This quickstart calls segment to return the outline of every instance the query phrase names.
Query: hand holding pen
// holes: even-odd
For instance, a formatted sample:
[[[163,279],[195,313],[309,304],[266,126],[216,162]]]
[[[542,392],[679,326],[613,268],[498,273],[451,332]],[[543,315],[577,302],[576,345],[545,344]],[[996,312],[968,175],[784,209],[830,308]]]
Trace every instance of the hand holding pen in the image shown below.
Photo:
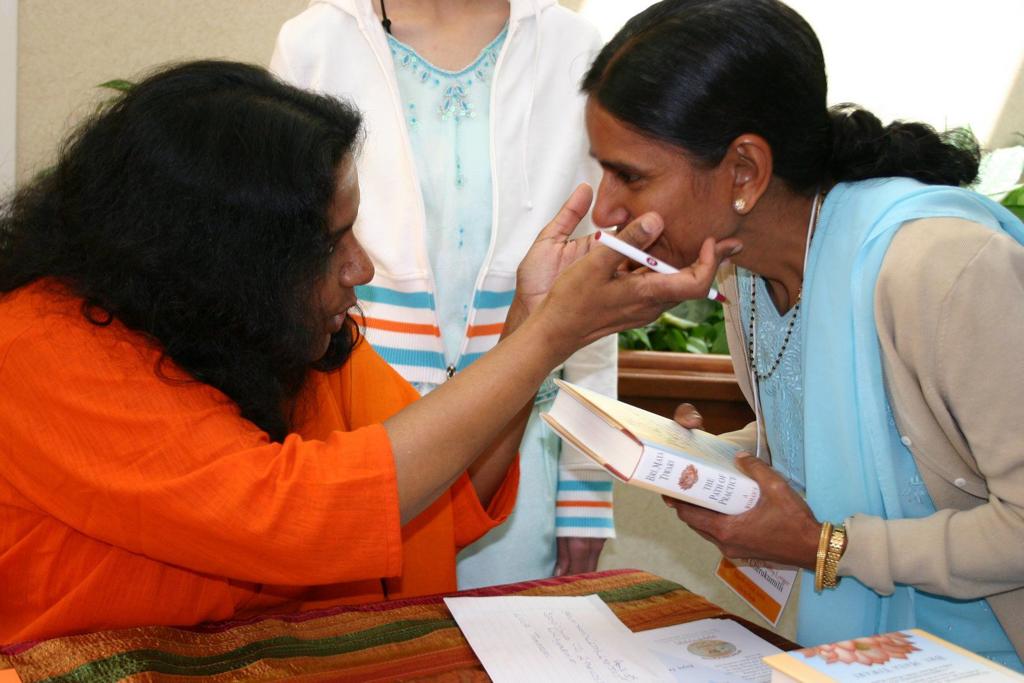
[[[680,272],[677,268],[664,263],[647,253],[615,237],[612,233],[598,230],[594,235],[594,239],[599,243],[640,264],[655,272],[665,274],[674,274]],[[728,299],[712,286],[705,298],[723,303],[728,303]]]

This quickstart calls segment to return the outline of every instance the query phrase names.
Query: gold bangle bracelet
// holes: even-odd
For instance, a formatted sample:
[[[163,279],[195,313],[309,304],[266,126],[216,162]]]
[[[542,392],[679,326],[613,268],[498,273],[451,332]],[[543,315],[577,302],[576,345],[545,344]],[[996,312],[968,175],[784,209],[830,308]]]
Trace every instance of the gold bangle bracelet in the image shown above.
[[[814,588],[816,592],[820,593],[823,589],[823,582],[826,556],[833,529],[832,523],[826,521],[822,523],[816,557],[815,572],[815,583]]]
[[[822,581],[822,587],[830,589],[834,588],[839,584],[838,568],[839,562],[845,550],[847,539],[845,527],[842,525],[837,525],[833,529],[829,537],[828,547],[825,554]]]

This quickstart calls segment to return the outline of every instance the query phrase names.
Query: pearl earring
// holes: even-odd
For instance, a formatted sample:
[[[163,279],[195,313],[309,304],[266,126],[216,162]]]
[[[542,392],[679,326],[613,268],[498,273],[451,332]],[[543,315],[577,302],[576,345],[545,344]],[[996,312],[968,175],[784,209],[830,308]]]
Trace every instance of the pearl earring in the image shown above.
[[[738,198],[734,201],[733,206],[736,212],[741,214],[745,211],[746,207],[746,202],[744,198]]]

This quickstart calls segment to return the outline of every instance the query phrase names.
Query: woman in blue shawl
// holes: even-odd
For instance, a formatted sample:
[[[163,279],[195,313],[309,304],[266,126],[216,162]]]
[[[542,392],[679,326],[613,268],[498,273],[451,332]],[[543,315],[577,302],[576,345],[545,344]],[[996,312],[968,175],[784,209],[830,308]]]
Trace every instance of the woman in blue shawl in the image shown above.
[[[731,518],[674,501],[679,517],[730,557],[776,561],[803,568],[797,639],[808,645],[914,627],[923,628],[1020,671],[1024,640],[1024,347],[1024,231],[1019,220],[1000,206],[960,187],[974,181],[978,166],[978,144],[964,131],[940,134],[920,123],[881,124],[871,113],[851,105],[827,108],[824,61],[816,35],[799,15],[776,0],[664,0],[632,19],[602,51],[584,80],[591,151],[605,170],[592,216],[599,226],[623,225],[645,211],[659,211],[667,226],[651,252],[668,263],[689,263],[706,236],[739,238],[745,247],[719,275],[725,295],[729,342],[738,376],[759,421],[730,437],[761,457],[739,457],[739,466],[762,485],[762,499],[751,511]],[[679,421],[696,427],[700,416],[682,411]]]

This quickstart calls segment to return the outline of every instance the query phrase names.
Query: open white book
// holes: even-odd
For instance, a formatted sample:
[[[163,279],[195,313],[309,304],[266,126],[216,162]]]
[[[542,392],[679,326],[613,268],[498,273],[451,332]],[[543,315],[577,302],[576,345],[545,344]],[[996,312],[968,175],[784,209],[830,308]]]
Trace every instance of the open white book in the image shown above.
[[[754,506],[760,495],[758,484],[735,468],[734,457],[739,448],[730,442],[702,431],[686,429],[674,421],[561,380],[555,380],[561,389],[549,412],[541,416],[559,435],[605,468],[621,481],[727,514],[739,514]]]

